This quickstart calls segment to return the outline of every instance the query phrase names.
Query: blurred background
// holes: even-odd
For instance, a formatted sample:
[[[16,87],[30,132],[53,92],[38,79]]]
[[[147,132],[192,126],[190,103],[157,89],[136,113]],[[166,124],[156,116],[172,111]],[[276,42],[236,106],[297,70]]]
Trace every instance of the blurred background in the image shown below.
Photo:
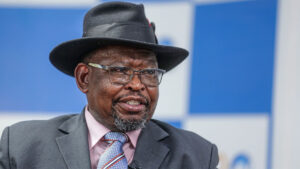
[[[142,1],[132,0],[131,2],[144,3],[149,20],[156,23],[156,31],[160,44],[180,46],[190,51],[189,57],[183,64],[166,74],[160,87],[160,100],[154,117],[167,122],[177,127],[193,131],[215,143],[219,147],[220,163],[220,169],[300,169],[300,164],[297,157],[299,151],[300,134],[298,130],[300,126],[300,73],[300,1],[296,0],[150,0]],[[81,37],[83,17],[86,11],[93,6],[102,2],[101,0],[0,0],[0,133],[7,126],[19,121],[37,119],[48,119],[55,116],[72,113],[80,113],[86,103],[85,96],[77,89],[74,78],[61,73],[53,67],[49,61],[49,52],[57,45],[65,41]]]

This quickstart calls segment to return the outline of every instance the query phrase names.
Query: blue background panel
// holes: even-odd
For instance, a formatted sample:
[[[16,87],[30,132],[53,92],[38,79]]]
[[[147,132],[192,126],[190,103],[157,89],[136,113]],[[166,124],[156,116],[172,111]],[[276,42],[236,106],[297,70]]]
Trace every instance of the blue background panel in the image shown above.
[[[194,41],[192,63],[192,73],[190,93],[190,105],[189,112],[193,114],[198,113],[270,113],[271,107],[273,67],[275,35],[276,1],[266,0],[264,1],[253,1],[208,5],[202,5],[196,6],[195,15]]]
[[[26,111],[35,112],[39,111],[46,112],[59,112],[68,111],[77,112],[81,110],[86,102],[84,96],[77,88],[74,78],[64,75],[54,68],[49,61],[49,53],[55,46],[64,41],[80,37],[82,33],[82,19],[87,9],[41,9],[19,8],[0,8],[0,18],[1,22],[0,33],[0,61],[1,65],[0,72],[1,81],[0,86],[1,97],[0,106],[0,111]]]

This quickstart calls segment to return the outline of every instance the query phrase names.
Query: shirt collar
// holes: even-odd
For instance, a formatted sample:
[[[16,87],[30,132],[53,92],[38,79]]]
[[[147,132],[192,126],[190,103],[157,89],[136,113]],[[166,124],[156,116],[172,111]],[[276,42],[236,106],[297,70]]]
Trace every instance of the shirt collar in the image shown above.
[[[85,116],[89,133],[90,141],[90,149],[92,149],[106,133],[110,132],[110,130],[96,120],[89,111],[87,107],[89,106],[86,106],[85,109]],[[125,133],[129,138],[131,145],[135,148],[137,143],[138,137],[141,131],[141,129],[130,131]]]

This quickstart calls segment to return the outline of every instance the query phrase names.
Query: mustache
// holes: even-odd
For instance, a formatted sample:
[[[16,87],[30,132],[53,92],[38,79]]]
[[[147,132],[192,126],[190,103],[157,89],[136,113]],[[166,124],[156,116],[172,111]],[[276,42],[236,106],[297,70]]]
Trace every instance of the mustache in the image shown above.
[[[149,105],[150,101],[148,98],[140,93],[134,92],[130,92],[130,93],[119,96],[114,102],[116,102],[121,101],[119,100],[125,97],[133,96],[137,96],[141,97],[146,100],[146,105]]]

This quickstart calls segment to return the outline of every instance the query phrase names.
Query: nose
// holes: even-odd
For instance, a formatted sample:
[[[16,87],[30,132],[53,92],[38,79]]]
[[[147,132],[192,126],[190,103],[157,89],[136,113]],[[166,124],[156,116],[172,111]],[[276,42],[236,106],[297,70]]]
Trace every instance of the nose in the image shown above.
[[[133,91],[137,91],[141,90],[141,91],[145,90],[145,86],[141,81],[138,74],[134,74],[131,80],[132,81],[130,81],[125,85],[125,89],[131,90]]]

